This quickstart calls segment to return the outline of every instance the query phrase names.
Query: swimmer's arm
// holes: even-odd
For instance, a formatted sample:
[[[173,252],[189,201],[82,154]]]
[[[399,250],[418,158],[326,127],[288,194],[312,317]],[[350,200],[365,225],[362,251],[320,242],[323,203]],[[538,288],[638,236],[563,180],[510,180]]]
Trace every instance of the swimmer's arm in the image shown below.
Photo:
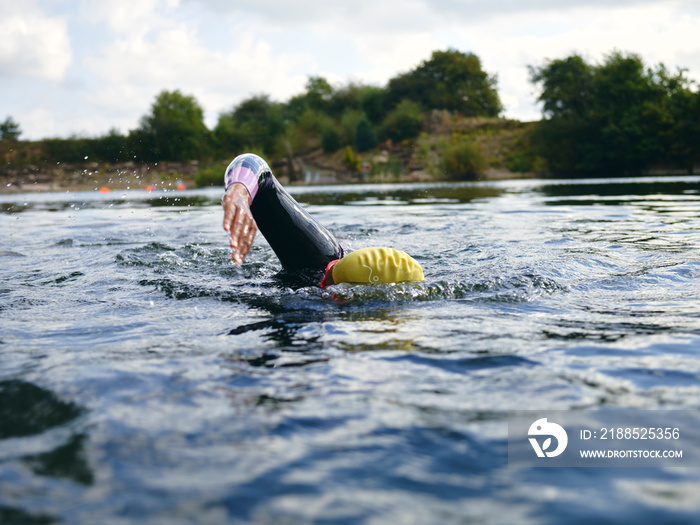
[[[238,183],[234,183],[227,190],[223,198],[224,214],[223,227],[225,231],[229,232],[230,238],[230,244],[232,251],[232,260],[238,265],[242,264],[252,245],[257,231],[257,226],[250,210],[252,200],[249,192],[245,185]]]

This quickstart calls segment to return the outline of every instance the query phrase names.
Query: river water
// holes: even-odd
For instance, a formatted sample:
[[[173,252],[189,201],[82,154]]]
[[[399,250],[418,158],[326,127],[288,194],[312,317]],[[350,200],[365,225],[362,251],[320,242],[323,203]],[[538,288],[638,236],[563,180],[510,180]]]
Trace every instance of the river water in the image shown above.
[[[79,192],[0,195],[0,521],[24,523],[392,523],[693,523],[700,517],[700,468],[521,468],[508,465],[508,413],[521,410],[588,410],[601,408],[700,409],[700,177],[578,180],[531,180],[465,183],[295,187],[290,190],[309,211],[352,248],[390,246],[409,252],[424,268],[426,281],[418,284],[334,286],[326,290],[279,275],[275,256],[260,235],[241,269],[230,261],[220,202],[221,190]]]

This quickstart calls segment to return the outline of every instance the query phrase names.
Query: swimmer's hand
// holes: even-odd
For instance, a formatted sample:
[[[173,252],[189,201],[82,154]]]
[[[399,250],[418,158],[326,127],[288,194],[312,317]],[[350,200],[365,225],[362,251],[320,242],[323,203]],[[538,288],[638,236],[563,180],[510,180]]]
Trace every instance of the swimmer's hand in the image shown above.
[[[226,192],[223,199],[224,213],[223,227],[230,235],[230,244],[232,251],[232,259],[236,264],[241,265],[249,252],[254,240],[257,230],[257,226],[250,210],[252,200],[246,187],[240,183],[234,183]]]

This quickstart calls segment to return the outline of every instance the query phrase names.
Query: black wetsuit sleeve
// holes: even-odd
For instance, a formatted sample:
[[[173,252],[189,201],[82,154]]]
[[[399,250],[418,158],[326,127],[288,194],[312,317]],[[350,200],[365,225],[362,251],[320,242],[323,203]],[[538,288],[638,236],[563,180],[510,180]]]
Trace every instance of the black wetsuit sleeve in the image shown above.
[[[324,271],[329,262],[342,258],[343,252],[341,246],[332,234],[299,205],[296,201],[281,185],[270,171],[265,171],[258,176],[258,189],[251,206],[251,211],[259,229],[279,259],[285,270],[315,270]]]

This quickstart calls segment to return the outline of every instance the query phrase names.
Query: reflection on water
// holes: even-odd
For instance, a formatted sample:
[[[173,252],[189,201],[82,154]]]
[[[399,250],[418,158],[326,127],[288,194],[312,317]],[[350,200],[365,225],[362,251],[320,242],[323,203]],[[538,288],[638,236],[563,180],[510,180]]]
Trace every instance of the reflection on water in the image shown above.
[[[491,185],[474,183],[462,184],[413,184],[407,189],[406,185],[388,184],[364,186],[361,192],[355,186],[305,187],[292,187],[288,188],[298,201],[303,204],[323,206],[330,205],[351,205],[374,206],[385,204],[398,205],[427,205],[443,203],[466,203],[476,200],[496,197],[503,193],[506,189]],[[219,205],[222,189],[211,189],[182,192],[158,192],[154,194],[142,191],[127,190],[110,194],[102,194],[98,192],[78,192],[59,194],[35,194],[23,195],[19,201],[15,195],[0,195],[0,213],[15,214],[30,211],[45,211],[49,212],[76,211],[93,209],[174,208],[188,208],[211,205]]]
[[[50,392],[27,382],[13,380],[0,381],[0,439],[4,439],[39,434],[51,428],[63,425],[77,418],[81,413],[81,409],[72,403],[65,403],[58,399]]]
[[[151,193],[140,191],[0,195],[0,522],[45,523],[131,523],[433,523],[551,523],[697,522],[700,476],[695,469],[526,469],[507,466],[507,415],[510,410],[589,409],[618,407],[698,409],[700,368],[700,261],[700,177],[557,181],[528,180],[447,184],[370,185],[289,188],[308,210],[352,248],[389,245],[408,252],[424,266],[426,282],[371,286],[343,284],[320,290],[317,276],[284,275],[267,243],[259,237],[243,267],[233,265],[221,223],[220,189]]]
[[[35,476],[66,479],[84,486],[91,485],[95,479],[86,458],[85,447],[86,436],[69,431],[70,424],[84,413],[83,409],[72,403],[63,401],[51,392],[25,381],[7,380],[0,382],[0,465],[4,465],[6,471],[18,468],[20,464],[26,465]],[[10,505],[3,499],[0,508],[0,523],[53,523],[59,520],[51,516]],[[0,481],[0,486],[6,485],[7,481]]]
[[[617,205],[624,202],[628,202],[631,196],[642,196],[646,198],[656,195],[676,196],[691,195],[697,201],[699,189],[697,177],[692,177],[662,178],[599,180],[593,179],[566,181],[568,182],[559,181],[555,184],[542,184],[537,190],[548,197],[564,197],[563,201],[556,200],[552,203],[565,202],[570,202],[580,197],[589,197],[588,203],[598,202],[602,204]],[[623,199],[600,199],[600,197],[626,197]]]
[[[8,524],[27,525],[42,525],[56,523],[58,520],[49,516],[41,514],[34,514],[25,512],[20,509],[10,507],[0,506],[0,523]]]
[[[35,474],[42,476],[65,478],[81,484],[88,485],[93,484],[93,476],[86,458],[84,450],[85,435],[75,435],[65,444],[56,448],[52,451],[34,455],[30,455],[23,458]]]
[[[424,184],[406,185],[384,184],[365,186],[359,192],[357,186],[327,187],[320,191],[310,188],[291,189],[291,191],[300,202],[316,205],[355,205],[374,206],[386,204],[393,205],[421,205],[466,203],[476,200],[497,197],[505,192],[504,188],[492,185],[473,183],[465,184]]]

